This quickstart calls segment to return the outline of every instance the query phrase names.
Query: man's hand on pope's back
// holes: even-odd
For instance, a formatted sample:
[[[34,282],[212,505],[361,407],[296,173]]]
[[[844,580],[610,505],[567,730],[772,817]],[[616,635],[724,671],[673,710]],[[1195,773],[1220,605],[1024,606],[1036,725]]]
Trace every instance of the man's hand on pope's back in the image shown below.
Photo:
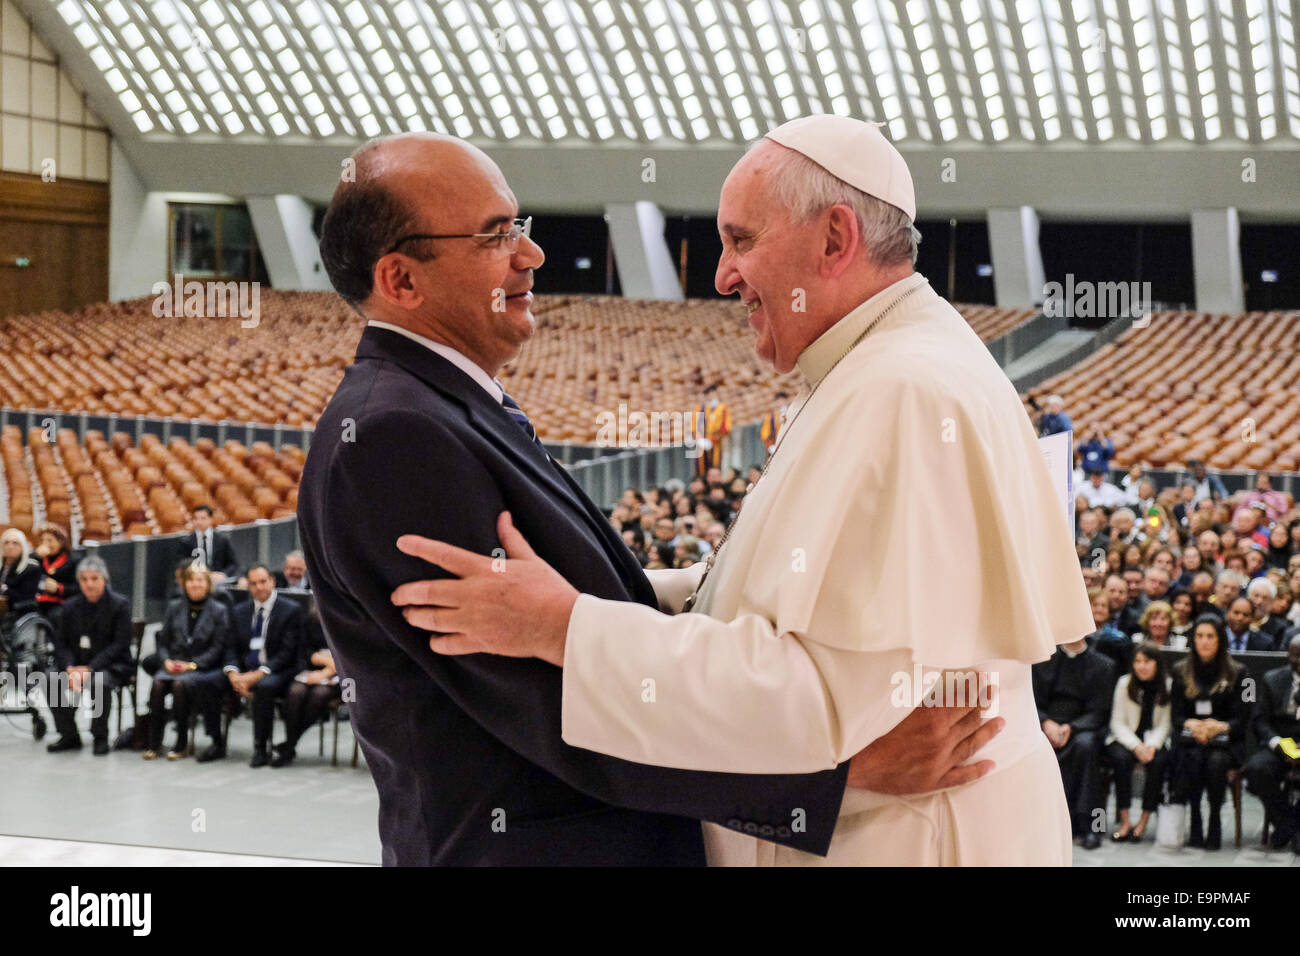
[[[486,652],[510,657],[537,657],[562,667],[569,620],[579,593],[559,573],[539,557],[514,526],[509,512],[503,512],[498,519],[498,535],[507,557],[488,557],[442,542],[415,535],[404,535],[397,540],[397,549],[441,567],[455,578],[409,582],[398,587],[390,597],[410,624],[436,633],[429,644],[436,653],[454,655]]]
[[[847,786],[894,795],[916,794],[945,789],[974,781],[994,769],[994,762],[985,760],[962,766],[1006,725],[1001,717],[984,719],[981,715],[981,705],[969,706],[918,706],[887,734],[877,739],[851,758]]]

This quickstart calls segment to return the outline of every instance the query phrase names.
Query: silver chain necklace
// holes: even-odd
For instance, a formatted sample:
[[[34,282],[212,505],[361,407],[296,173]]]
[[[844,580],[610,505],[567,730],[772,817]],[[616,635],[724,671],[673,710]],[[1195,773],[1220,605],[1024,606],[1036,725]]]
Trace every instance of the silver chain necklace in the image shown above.
[[[836,368],[874,329],[881,320],[898,305],[923,286],[916,285],[896,298],[879,313],[865,329],[832,364],[823,377],[813,386],[804,402],[799,406],[790,422],[782,427],[775,447],[765,460],[758,477],[748,488],[746,497],[752,493],[764,476],[791,429],[811,402],[816,392]],[[697,603],[703,587],[721,551],[740,519],[739,511],[724,532],[724,536],[710,553],[705,563],[705,570],[696,588],[683,604],[682,613],[690,613]]]

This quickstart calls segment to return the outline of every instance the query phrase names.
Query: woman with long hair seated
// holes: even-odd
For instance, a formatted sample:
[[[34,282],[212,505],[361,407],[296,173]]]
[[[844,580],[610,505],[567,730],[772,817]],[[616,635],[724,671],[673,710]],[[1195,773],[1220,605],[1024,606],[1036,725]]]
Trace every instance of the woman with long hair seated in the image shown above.
[[[1221,844],[1220,810],[1226,794],[1228,771],[1241,765],[1244,755],[1244,739],[1250,708],[1243,700],[1244,667],[1229,658],[1223,620],[1209,613],[1196,619],[1191,652],[1173,668],[1171,714],[1174,737],[1173,802],[1191,804],[1188,846],[1217,850]],[[1203,828],[1201,809],[1202,790],[1208,798],[1210,815],[1208,830]]]
[[[300,651],[300,670],[288,690],[281,706],[286,730],[286,740],[275,747],[270,766],[282,767],[292,763],[296,756],[296,745],[304,732],[326,716],[332,701],[341,697],[341,686],[332,654],[326,643],[318,609],[313,605],[306,618],[302,634],[303,645]]]
[[[143,756],[145,760],[155,759],[162,746],[166,719],[165,699],[170,692],[173,699],[173,713],[176,725],[176,741],[166,756],[168,760],[178,760],[186,756],[190,713],[197,706],[203,708],[207,732],[218,748],[222,745],[219,708],[205,707],[205,689],[210,689],[209,698],[224,687],[226,680],[222,671],[223,654],[230,634],[231,620],[227,607],[213,596],[212,576],[204,565],[194,561],[180,573],[183,595],[168,606],[157,640],[158,671],[154,674],[149,700],[149,745]]]
[[[1175,589],[1170,593],[1169,600],[1173,618],[1168,646],[1175,649],[1185,648],[1190,640],[1194,626],[1195,599],[1189,591],[1182,589]]]
[[[1115,842],[1139,842],[1144,835],[1152,812],[1161,802],[1171,723],[1171,697],[1167,667],[1156,644],[1144,640],[1136,646],[1129,672],[1116,683],[1112,705],[1109,735],[1107,739],[1107,757],[1113,769],[1120,828],[1111,835]],[[1140,764],[1145,770],[1141,816],[1136,826],[1132,824],[1130,814],[1133,771]]]

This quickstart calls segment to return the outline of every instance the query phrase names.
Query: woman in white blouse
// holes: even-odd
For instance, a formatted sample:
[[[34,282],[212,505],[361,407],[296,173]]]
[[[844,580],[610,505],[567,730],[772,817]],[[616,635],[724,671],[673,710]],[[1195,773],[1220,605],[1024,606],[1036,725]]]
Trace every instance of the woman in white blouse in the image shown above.
[[[1120,828],[1111,835],[1115,842],[1139,842],[1144,835],[1152,812],[1160,803],[1167,759],[1171,723],[1170,684],[1166,666],[1157,644],[1144,640],[1135,649],[1129,673],[1121,677],[1115,687],[1107,746],[1107,756],[1113,768]],[[1141,817],[1135,827],[1130,818],[1133,770],[1140,763],[1145,770]]]

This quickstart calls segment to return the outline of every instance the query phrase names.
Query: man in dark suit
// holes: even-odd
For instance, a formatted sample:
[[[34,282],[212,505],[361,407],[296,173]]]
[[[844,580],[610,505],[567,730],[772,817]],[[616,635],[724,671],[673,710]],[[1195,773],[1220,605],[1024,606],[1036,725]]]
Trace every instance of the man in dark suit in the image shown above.
[[[180,540],[178,558],[196,559],[213,573],[214,583],[220,584],[224,580],[234,581],[238,576],[238,567],[233,549],[227,537],[213,528],[213,509],[205,504],[200,504],[193,509],[191,517],[194,531]]]
[[[299,669],[297,665],[303,619],[301,608],[291,598],[278,599],[270,570],[264,565],[256,564],[247,573],[249,598],[235,605],[232,616],[232,641],[226,646],[224,670],[232,691],[251,701],[254,736],[254,752],[249,765],[254,768],[264,766],[270,761],[270,741],[273,727],[275,701],[285,693]],[[217,756],[224,756],[224,741]]]
[[[75,721],[76,706],[73,695],[81,691],[91,695],[93,753],[98,756],[109,753],[108,735],[109,713],[113,689],[131,682],[135,666],[131,652],[132,614],[128,599],[108,590],[108,570],[100,558],[92,556],[81,560],[77,567],[77,581],[80,592],[65,603],[53,638],[54,660],[59,683],[49,707],[60,738],[46,747],[51,752],[80,749],[82,745]]]
[[[1082,836],[1084,849],[1095,849],[1101,845],[1094,812],[1103,807],[1099,760],[1109,724],[1111,703],[1116,679],[1115,666],[1111,660],[1089,646],[1084,638],[1072,644],[1061,645],[1047,661],[1034,665],[1032,671],[1033,691],[1043,731],[1056,751],[1075,833]]]
[[[274,572],[275,587],[279,589],[307,591],[311,588],[310,581],[306,572],[306,563],[302,552],[298,550],[293,550],[285,557],[281,571]]]
[[[1273,849],[1282,849],[1290,845],[1293,852],[1300,853],[1300,830],[1297,826],[1296,811],[1283,794],[1281,785],[1286,776],[1300,766],[1300,762],[1283,753],[1281,742],[1285,737],[1300,743],[1300,634],[1292,638],[1287,648],[1288,665],[1265,673],[1259,684],[1259,696],[1253,716],[1254,731],[1261,748],[1246,761],[1244,770],[1249,789],[1260,799],[1274,827],[1271,842]]]
[[[317,425],[300,488],[298,514],[312,587],[357,733],[378,788],[385,864],[696,865],[705,862],[699,819],[716,821],[771,841],[825,855],[851,766],[814,774],[769,776],[680,771],[635,764],[565,745],[560,729],[561,670],[542,661],[482,655],[447,658],[430,651],[427,633],[411,626],[390,599],[397,585],[429,577],[428,565],[394,547],[398,536],[413,532],[504,557],[496,532],[498,513],[508,508],[538,553],[576,588],[598,596],[655,605],[654,593],[637,562],[604,516],[543,448],[527,418],[493,378],[533,332],[531,273],[543,260],[495,163],[466,143],[434,134],[412,134],[369,143],[354,154],[355,180],[340,183],[322,226],[321,255],[335,289],[368,320],[355,359]],[[886,772],[919,781],[901,792],[930,791],[962,758],[959,746],[980,747],[989,726],[941,724],[919,710],[853,760],[853,780],[885,789]]]
[[[1228,649],[1230,653],[1245,651],[1271,651],[1275,649],[1273,641],[1270,637],[1251,627],[1251,621],[1254,611],[1250,600],[1244,596],[1231,601],[1226,610],[1225,620]]]

